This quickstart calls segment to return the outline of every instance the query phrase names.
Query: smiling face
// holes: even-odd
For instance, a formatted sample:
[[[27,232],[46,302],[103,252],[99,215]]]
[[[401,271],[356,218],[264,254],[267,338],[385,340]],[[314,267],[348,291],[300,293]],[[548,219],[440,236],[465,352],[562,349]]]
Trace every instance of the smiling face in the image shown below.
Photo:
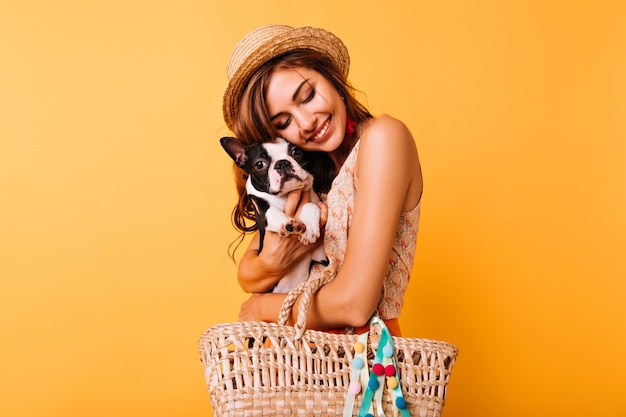
[[[331,154],[338,149],[344,139],[346,123],[346,108],[341,96],[331,83],[317,71],[307,68],[277,68],[272,73],[265,94],[265,101],[271,122],[282,137],[308,151],[323,151]]]

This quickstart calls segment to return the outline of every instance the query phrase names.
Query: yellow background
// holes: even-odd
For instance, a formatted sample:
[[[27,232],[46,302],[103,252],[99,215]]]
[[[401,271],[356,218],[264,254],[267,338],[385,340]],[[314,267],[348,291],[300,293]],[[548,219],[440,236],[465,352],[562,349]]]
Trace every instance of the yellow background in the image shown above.
[[[626,282],[626,7],[622,1],[316,1],[55,1],[1,0],[0,11],[0,416],[208,416],[210,407],[197,352],[197,340],[207,326],[235,319],[244,295],[238,287],[226,248],[237,236],[228,219],[235,199],[229,161],[217,141],[226,131],[220,114],[227,56],[240,37],[254,27],[273,22],[327,27],[341,37],[352,52],[352,82],[366,94],[370,109],[403,119],[414,133],[422,159],[426,186],[417,256],[402,321],[405,335],[447,340],[461,348],[444,414],[448,416],[625,416]]]

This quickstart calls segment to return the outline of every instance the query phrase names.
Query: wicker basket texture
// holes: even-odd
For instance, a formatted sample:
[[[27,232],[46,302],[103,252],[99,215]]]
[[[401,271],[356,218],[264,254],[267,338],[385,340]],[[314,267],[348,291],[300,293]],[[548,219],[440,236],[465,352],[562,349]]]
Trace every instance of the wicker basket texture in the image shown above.
[[[307,330],[300,336],[297,328],[274,323],[238,322],[217,325],[208,329],[202,336],[200,342],[201,361],[205,370],[205,375],[215,417],[268,416],[342,416],[348,387],[350,382],[351,364],[354,357],[353,348],[358,336]],[[446,395],[447,384],[458,352],[455,346],[444,342],[413,338],[394,337],[401,386],[411,415],[422,417],[437,417],[441,415]],[[372,329],[368,348],[368,355],[370,368],[380,335]],[[393,407],[391,396],[386,389],[383,396],[383,404],[386,415],[391,416]],[[357,416],[360,404],[358,397],[352,414]]]

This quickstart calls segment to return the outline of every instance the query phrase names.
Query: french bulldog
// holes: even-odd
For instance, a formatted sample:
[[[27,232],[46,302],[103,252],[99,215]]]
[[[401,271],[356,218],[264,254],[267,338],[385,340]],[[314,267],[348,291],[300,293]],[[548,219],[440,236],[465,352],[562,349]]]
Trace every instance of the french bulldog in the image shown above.
[[[302,244],[314,244],[320,236],[320,217],[319,198],[313,189],[313,176],[305,168],[308,162],[305,154],[298,146],[291,144],[281,137],[274,141],[244,148],[234,137],[224,137],[219,140],[222,146],[239,167],[247,173],[246,192],[254,205],[256,222],[260,235],[259,253],[261,252],[266,231],[276,232],[281,236],[298,235]],[[271,292],[278,293],[286,293],[308,279],[311,264],[315,262],[327,265],[328,261],[322,244],[290,268],[286,275],[279,280]],[[299,189],[310,194],[310,202],[304,204],[297,219],[286,215],[284,211],[288,193]]]

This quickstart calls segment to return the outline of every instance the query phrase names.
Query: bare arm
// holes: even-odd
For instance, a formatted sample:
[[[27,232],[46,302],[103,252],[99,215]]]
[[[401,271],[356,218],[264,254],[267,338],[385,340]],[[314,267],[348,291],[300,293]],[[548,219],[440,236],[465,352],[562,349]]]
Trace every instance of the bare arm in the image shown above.
[[[339,328],[346,326],[362,326],[367,322],[377,307],[401,211],[412,209],[418,203],[423,189],[419,161],[412,136],[402,123],[387,116],[382,116],[370,124],[364,132],[359,151],[357,170],[359,186],[344,262],[336,278],[319,290],[312,300],[308,316],[307,327],[322,329]],[[270,298],[264,295],[253,297],[242,306],[242,319],[275,321],[284,297],[273,294]],[[297,307],[291,316],[293,321],[297,314]]]
[[[281,237],[277,233],[266,232],[262,251],[259,253],[260,236],[257,232],[240,260],[238,270],[238,281],[243,290],[250,293],[261,293],[270,291],[278,281],[287,271],[290,265],[313,249],[313,245],[304,245],[298,240],[298,236]]]
[[[304,245],[299,241],[298,236],[282,237],[272,232],[266,232],[262,251],[259,254],[260,240],[260,234],[257,232],[243,255],[238,268],[238,281],[243,290],[250,293],[262,293],[270,291],[281,277],[285,275],[290,265],[312,250],[316,245]],[[308,192],[303,196],[300,202],[300,192],[293,192],[289,195],[285,210],[288,215],[294,216],[298,207],[309,201]],[[321,212],[320,225],[324,225],[326,221],[327,210],[325,205],[320,204]],[[322,239],[319,239],[317,244],[322,244]]]

